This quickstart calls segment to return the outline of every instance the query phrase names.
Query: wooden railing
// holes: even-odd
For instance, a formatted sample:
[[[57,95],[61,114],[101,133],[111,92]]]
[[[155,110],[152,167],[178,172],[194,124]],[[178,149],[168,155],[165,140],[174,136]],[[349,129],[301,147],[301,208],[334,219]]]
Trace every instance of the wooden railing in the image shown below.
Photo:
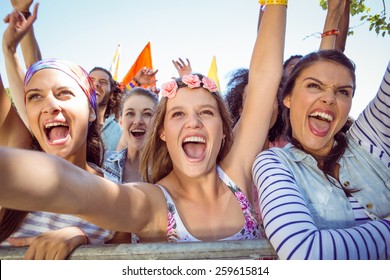
[[[259,240],[228,241],[218,242],[174,243],[155,243],[133,244],[110,244],[98,246],[93,245],[79,246],[67,259],[76,260],[147,260],[167,260],[178,259],[182,260],[197,259],[275,259],[277,255],[267,239]],[[23,259],[26,248],[9,247],[0,249],[0,260],[18,260]]]

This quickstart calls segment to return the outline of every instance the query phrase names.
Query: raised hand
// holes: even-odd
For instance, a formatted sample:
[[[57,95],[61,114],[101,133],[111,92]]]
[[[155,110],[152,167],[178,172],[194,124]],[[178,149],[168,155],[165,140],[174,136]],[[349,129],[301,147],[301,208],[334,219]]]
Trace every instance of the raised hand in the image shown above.
[[[8,23],[8,26],[3,35],[3,47],[11,50],[15,52],[18,45],[22,39],[27,33],[31,28],[33,24],[37,17],[38,7],[38,2],[34,7],[32,15],[26,20],[23,15],[15,9],[11,14],[8,14],[4,20],[5,23]]]
[[[188,58],[186,59],[187,63],[187,65],[180,57],[178,61],[172,60],[172,62],[178,72],[180,76],[180,77],[187,74],[191,74],[192,72],[192,68],[190,62]]]

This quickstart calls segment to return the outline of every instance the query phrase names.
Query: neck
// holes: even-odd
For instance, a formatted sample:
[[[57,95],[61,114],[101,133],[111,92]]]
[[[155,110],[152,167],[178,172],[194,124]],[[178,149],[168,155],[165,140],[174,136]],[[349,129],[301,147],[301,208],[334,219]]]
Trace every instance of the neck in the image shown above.
[[[107,108],[108,107],[104,106],[99,105],[98,108],[99,119],[99,123],[102,127],[103,123],[104,125],[105,117],[104,118],[105,114]]]

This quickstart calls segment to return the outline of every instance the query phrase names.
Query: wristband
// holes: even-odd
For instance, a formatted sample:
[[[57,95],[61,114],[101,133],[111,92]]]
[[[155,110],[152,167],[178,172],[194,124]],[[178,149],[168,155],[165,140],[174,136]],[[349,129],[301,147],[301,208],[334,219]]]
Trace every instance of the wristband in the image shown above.
[[[266,0],[261,2],[265,2],[265,5],[274,5],[276,4],[283,5],[287,6],[288,2],[287,0]]]
[[[26,20],[27,19],[31,16],[31,12],[27,11],[28,12],[20,12],[23,16]]]
[[[326,37],[324,36],[329,36],[333,35],[338,36],[339,34],[339,29],[332,29],[327,31],[326,31],[321,34],[321,38]]]
[[[131,88],[135,88],[136,87],[131,81],[129,84]]]
[[[141,84],[134,76],[132,79],[140,88]]]

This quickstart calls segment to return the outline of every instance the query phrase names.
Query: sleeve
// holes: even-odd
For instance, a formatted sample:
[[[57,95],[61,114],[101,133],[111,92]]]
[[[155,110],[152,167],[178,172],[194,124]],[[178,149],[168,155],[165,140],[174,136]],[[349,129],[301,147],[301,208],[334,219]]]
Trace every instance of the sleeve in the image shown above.
[[[319,230],[314,223],[305,200],[300,191],[292,174],[273,151],[267,150],[258,155],[253,166],[253,179],[257,187],[259,206],[266,234],[280,259],[388,259],[390,255],[390,226],[387,220],[373,221],[352,228]]]
[[[390,157],[390,84],[390,60],[377,93],[373,100],[369,103],[363,112],[359,116],[350,130],[351,136],[360,144],[364,143],[369,146],[371,153],[373,153],[374,147],[380,151],[379,158],[382,158],[385,153],[389,159]]]

